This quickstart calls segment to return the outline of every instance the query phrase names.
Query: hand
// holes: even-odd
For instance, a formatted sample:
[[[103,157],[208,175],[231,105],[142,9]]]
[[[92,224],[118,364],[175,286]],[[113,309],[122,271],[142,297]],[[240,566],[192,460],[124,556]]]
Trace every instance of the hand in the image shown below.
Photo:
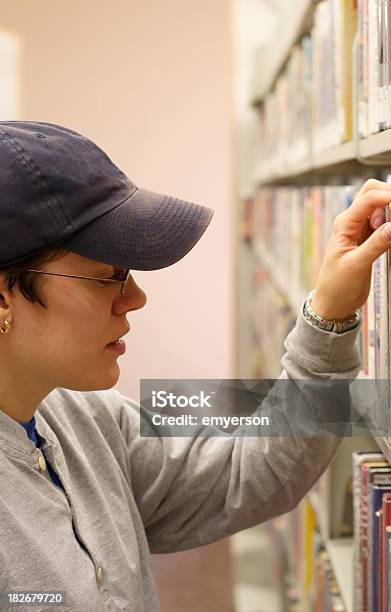
[[[335,217],[331,237],[327,246],[315,287],[316,291],[311,304],[314,311],[323,318],[329,320],[343,320],[354,316],[356,310],[365,304],[370,290],[372,264],[381,254],[391,248],[391,223],[384,223],[385,219],[384,207],[391,203],[391,185],[371,178],[361,188],[350,207]],[[379,225],[378,229],[373,229]]]

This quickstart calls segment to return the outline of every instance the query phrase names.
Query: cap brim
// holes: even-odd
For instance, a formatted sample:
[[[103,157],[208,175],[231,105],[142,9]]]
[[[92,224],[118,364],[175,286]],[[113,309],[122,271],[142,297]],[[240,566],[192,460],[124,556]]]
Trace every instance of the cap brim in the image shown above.
[[[213,216],[213,209],[139,188],[125,202],[91,222],[71,238],[62,243],[61,247],[86,257],[102,262],[135,270],[157,270],[171,265],[183,258],[197,243],[207,228]]]

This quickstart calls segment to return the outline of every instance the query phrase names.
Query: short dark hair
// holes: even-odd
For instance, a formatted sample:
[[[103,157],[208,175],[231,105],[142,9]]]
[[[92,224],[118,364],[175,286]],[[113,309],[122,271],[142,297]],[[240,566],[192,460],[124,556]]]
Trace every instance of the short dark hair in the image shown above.
[[[48,262],[56,260],[66,255],[69,251],[60,248],[52,249],[47,249],[32,257],[24,259],[17,263],[4,267],[0,267],[0,273],[4,274],[6,282],[8,282],[8,289],[12,292],[13,287],[17,286],[25,298],[32,303],[37,302],[46,309],[47,307],[39,296],[38,289],[44,281],[44,275],[25,271],[30,268],[40,269],[42,265]]]

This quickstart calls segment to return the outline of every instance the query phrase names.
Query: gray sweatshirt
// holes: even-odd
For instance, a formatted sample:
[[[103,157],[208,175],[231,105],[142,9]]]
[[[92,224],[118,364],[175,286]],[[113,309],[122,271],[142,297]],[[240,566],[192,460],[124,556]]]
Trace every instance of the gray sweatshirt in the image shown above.
[[[150,553],[168,553],[203,545],[291,510],[313,485],[331,461],[339,443],[338,438],[260,438],[250,437],[142,438],[139,434],[139,411],[136,403],[116,391],[78,392],[57,388],[43,400],[36,411],[36,430],[45,440],[42,450],[62,482],[65,492],[53,484],[47,471],[39,469],[40,451],[28,437],[20,424],[0,410],[0,610],[46,610],[155,612],[159,609],[151,570]],[[295,328],[286,339],[281,378],[354,378],[360,370],[360,360],[356,340],[358,329],[337,335],[313,328],[300,314]],[[61,606],[6,604],[8,592],[52,593],[65,592],[67,603]]]

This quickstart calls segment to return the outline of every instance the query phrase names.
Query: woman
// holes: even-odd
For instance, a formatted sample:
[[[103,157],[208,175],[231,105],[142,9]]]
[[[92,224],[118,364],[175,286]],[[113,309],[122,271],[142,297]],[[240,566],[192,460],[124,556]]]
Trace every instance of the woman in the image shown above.
[[[118,356],[123,352],[120,339],[129,330],[126,313],[143,307],[147,298],[127,269],[150,270],[168,266],[182,258],[197,242],[211,220],[211,210],[137,188],[96,145],[72,130],[46,123],[13,121],[0,123],[0,173],[2,237],[0,244],[0,337],[1,365],[0,388],[0,586],[2,610],[13,609],[26,601],[41,602],[30,609],[48,610],[53,601],[79,612],[106,610],[158,611],[150,563],[149,552],[171,552],[202,545],[292,509],[328,466],[338,445],[338,438],[311,438],[299,439],[234,437],[140,438],[137,405],[112,388],[119,376]],[[361,365],[355,342],[359,327],[358,309],[368,297],[372,262],[391,245],[390,223],[372,232],[371,227],[384,223],[383,208],[391,198],[391,186],[374,180],[364,184],[351,207],[337,217],[313,298],[307,303],[287,341],[281,378],[355,378]]]

